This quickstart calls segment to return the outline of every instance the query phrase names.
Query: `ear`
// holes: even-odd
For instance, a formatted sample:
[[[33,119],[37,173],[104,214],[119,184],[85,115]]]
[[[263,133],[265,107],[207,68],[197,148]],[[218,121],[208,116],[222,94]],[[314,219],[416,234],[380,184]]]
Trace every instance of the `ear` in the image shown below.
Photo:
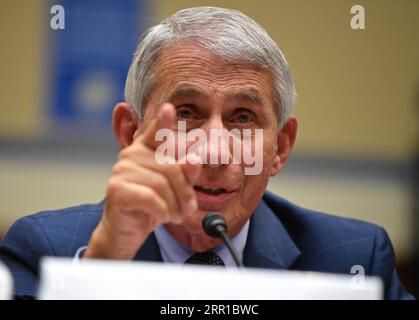
[[[124,148],[132,144],[135,134],[138,128],[138,118],[135,112],[131,106],[126,103],[122,102],[117,104],[114,108],[112,118],[112,124],[114,133],[121,147]]]
[[[288,159],[294,145],[296,139],[298,124],[296,116],[291,116],[277,135],[277,148],[273,166],[271,172],[271,176],[277,175],[283,168]]]

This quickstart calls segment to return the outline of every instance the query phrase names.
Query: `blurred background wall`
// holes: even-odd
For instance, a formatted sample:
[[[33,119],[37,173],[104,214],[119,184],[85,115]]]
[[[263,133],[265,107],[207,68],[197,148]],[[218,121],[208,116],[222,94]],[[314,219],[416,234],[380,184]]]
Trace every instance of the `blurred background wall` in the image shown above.
[[[5,232],[17,218],[34,212],[101,200],[118,148],[111,133],[110,114],[113,103],[122,99],[124,78],[140,32],[179,9],[190,6],[211,5],[234,8],[243,11],[262,25],[279,44],[291,65],[299,97],[296,110],[299,121],[299,133],[295,151],[286,169],[270,182],[269,189],[303,206],[335,214],[369,221],[383,226],[388,232],[394,244],[401,272],[411,290],[415,290],[415,271],[419,251],[417,188],[414,176],[419,150],[418,135],[419,99],[419,1],[408,0],[352,1],[341,0],[223,1],[150,1],[129,0],[122,6],[113,1],[90,2],[90,6],[84,1],[7,1],[0,1],[0,37],[2,41],[0,57],[0,183],[0,234]],[[66,18],[65,30],[52,30],[50,26],[50,9],[53,4],[63,4]],[[356,3],[365,7],[366,30],[354,30],[350,28],[351,8]],[[96,69],[85,72],[93,64]]]

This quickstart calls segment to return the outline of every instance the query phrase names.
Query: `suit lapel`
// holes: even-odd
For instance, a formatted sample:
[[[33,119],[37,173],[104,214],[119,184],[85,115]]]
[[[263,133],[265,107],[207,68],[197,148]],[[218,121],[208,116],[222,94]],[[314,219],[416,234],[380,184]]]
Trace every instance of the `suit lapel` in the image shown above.
[[[139,250],[135,256],[134,259],[136,261],[162,262],[164,262],[163,261],[157,241],[155,237],[154,233],[151,233]]]
[[[266,204],[262,199],[251,218],[247,240],[243,256],[243,262],[246,267],[281,269],[289,269],[301,253],[276,215]],[[146,240],[133,259],[138,261],[163,262],[159,247],[156,238],[153,232]]]
[[[301,253],[289,235],[282,223],[272,210],[271,210],[262,199],[251,218],[248,236],[244,252],[243,262],[246,267],[284,269],[289,269]]]

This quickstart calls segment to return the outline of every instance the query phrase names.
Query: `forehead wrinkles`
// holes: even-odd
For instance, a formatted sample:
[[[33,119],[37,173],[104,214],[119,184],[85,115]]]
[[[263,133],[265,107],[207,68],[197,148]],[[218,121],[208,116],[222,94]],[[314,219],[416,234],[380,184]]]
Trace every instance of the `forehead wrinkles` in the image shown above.
[[[187,46],[180,48],[172,48],[162,53],[160,57],[156,60],[155,69],[156,76],[155,83],[155,88],[162,86],[164,91],[170,90],[180,82],[189,82],[201,84],[211,88],[229,89],[231,87],[250,85],[256,87],[269,98],[272,98],[272,78],[271,73],[267,70],[253,66],[249,64],[231,63],[226,62],[205,50],[194,46]]]

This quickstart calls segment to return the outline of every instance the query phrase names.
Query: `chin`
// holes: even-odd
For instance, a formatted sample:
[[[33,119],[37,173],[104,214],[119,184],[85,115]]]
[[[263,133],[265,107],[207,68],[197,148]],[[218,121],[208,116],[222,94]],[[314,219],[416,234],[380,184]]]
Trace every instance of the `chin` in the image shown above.
[[[202,220],[205,216],[207,212],[199,210],[198,212],[188,215],[184,220],[183,225],[189,234],[200,234],[204,233],[204,231],[202,225]]]
[[[206,235],[198,236],[192,236],[190,240],[191,241],[190,246],[193,251],[198,252],[204,252],[208,250],[212,249],[223,243],[222,239],[217,239],[211,238],[205,234]]]

